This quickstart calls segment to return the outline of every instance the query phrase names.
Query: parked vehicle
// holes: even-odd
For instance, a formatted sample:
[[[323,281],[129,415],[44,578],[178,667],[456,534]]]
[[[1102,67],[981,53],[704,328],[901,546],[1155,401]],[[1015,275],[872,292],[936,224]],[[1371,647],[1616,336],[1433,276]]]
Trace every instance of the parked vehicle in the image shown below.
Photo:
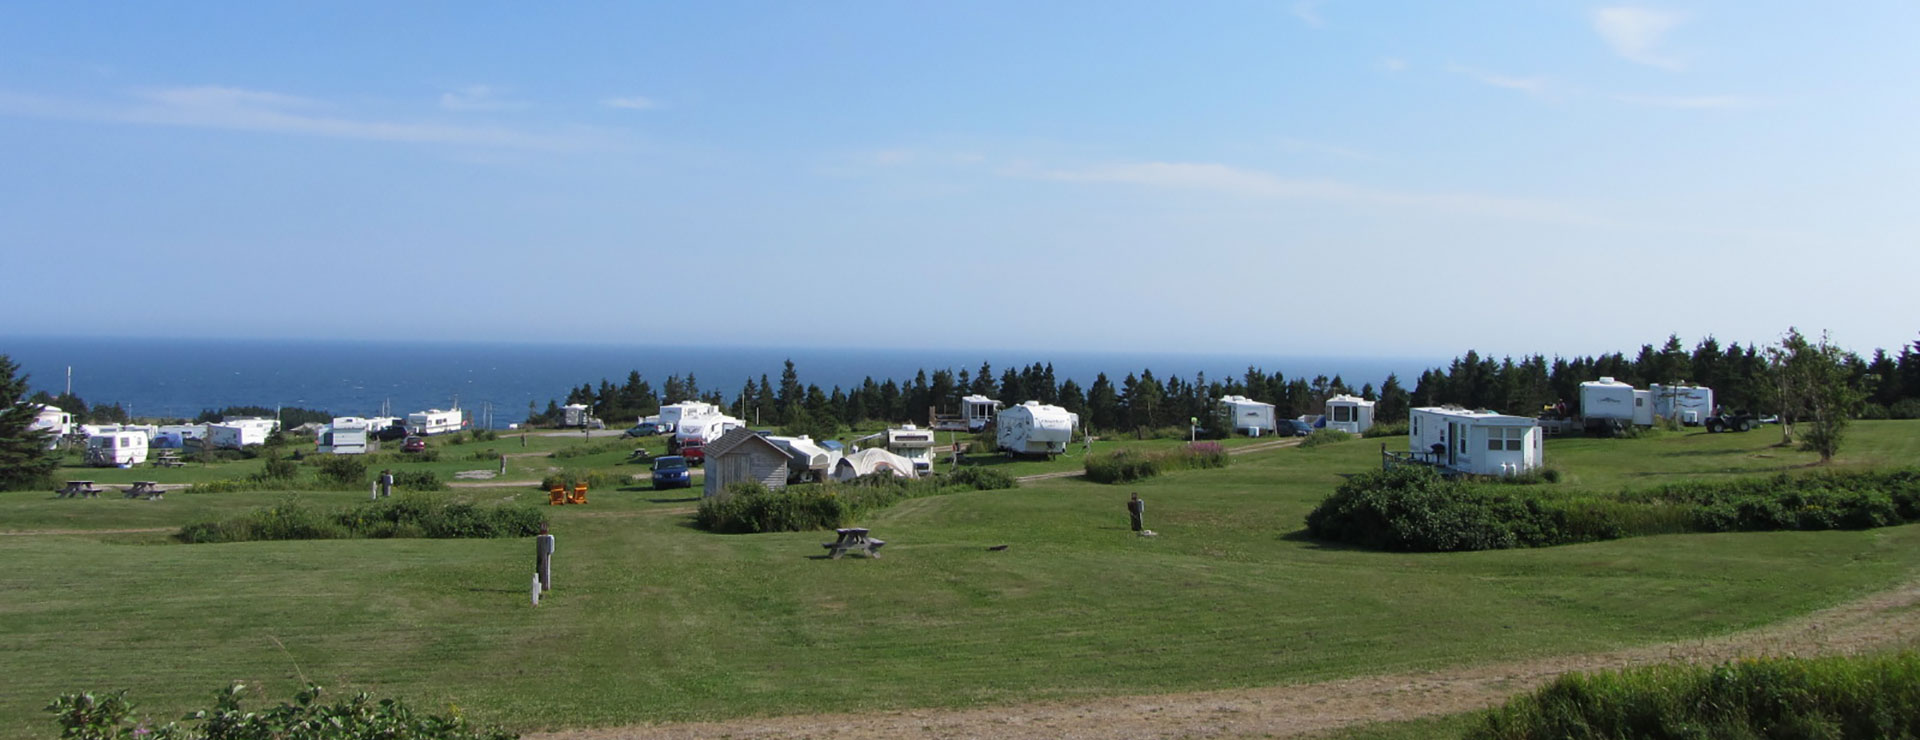
[[[393,423],[395,424],[379,430],[372,435],[377,441],[388,442],[405,439],[409,434],[404,423]]]
[[[705,462],[704,440],[683,441],[679,446],[678,453],[690,464],[699,465]]]
[[[427,446],[425,440],[418,436],[408,436],[403,443],[401,448],[403,452],[421,452],[425,450]]]
[[[1744,432],[1749,431],[1759,425],[1761,421],[1756,419],[1753,415],[1744,413],[1723,413],[1706,418],[1704,425],[1708,433],[1729,432]]]
[[[1314,430],[1312,425],[1300,419],[1289,419],[1281,421],[1282,432],[1297,437],[1303,437],[1311,435]]]
[[[691,475],[687,459],[681,456],[662,456],[654,460],[652,466],[652,480],[654,488],[658,489],[691,487]]]
[[[631,438],[638,437],[653,436],[660,433],[659,425],[651,422],[644,422],[625,430],[623,436]]]

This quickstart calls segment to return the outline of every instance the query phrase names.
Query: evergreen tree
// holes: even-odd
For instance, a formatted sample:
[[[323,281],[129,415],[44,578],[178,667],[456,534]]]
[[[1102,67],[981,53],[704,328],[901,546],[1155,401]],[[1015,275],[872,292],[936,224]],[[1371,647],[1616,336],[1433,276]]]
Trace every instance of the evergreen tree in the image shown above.
[[[6,355],[0,355],[0,404],[6,404],[0,411],[0,490],[16,490],[46,484],[57,463],[47,451],[53,437],[49,431],[32,429],[32,424],[37,420],[41,405],[27,403],[29,377],[18,374],[19,366]]]
[[[1121,404],[1114,386],[1105,373],[1099,373],[1089,390],[1087,397],[1088,425],[1096,429],[1109,430],[1120,428],[1121,420]]]

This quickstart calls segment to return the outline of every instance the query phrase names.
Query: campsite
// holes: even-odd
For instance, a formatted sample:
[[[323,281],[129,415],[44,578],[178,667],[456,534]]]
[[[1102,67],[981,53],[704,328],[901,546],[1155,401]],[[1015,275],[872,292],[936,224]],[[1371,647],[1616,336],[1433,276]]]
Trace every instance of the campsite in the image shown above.
[[[59,692],[129,688],[145,713],[166,720],[236,679],[278,700],[309,681],[339,692],[366,690],[523,732],[843,712],[976,707],[1262,687],[1454,668],[1710,638],[1784,621],[1903,584],[1920,564],[1920,529],[1667,535],[1545,548],[1438,554],[1383,553],[1321,543],[1304,536],[1303,517],[1347,475],[1379,468],[1384,438],[1246,452],[1224,469],[1177,471],[1128,485],[1099,485],[1072,475],[1026,481],[1017,488],[911,498],[857,522],[888,542],[885,559],[821,559],[821,531],[717,536],[690,524],[701,488],[653,491],[644,465],[627,463],[635,445],[663,454],[665,439],[618,440],[578,433],[433,437],[433,460],[390,463],[397,470],[427,471],[459,487],[402,495],[538,506],[558,540],[553,589],[536,608],[527,602],[528,539],[349,539],[185,545],[171,539],[180,526],[271,506],[291,496],[318,508],[365,502],[367,490],[248,490],[170,493],[165,500],[57,499],[44,490],[0,493],[0,549],[17,565],[1,577],[0,633],[14,669],[0,680],[0,738],[46,737],[45,702]],[[1689,427],[1619,439],[1575,437],[1543,441],[1561,491],[1609,491],[1669,482],[1802,473],[1818,456],[1776,445],[1778,433],[1712,434]],[[1905,465],[1920,453],[1920,421],[1859,421],[1834,469]],[[231,460],[164,470],[87,469],[106,486],[151,477],[178,484],[235,478],[259,469],[261,460]],[[638,479],[595,490],[585,506],[549,506],[537,480],[557,470]],[[1052,459],[975,461],[1022,475],[1076,471],[1085,453],[1076,443]],[[1132,537],[1122,507],[1130,490],[1143,496],[1154,538]],[[1353,737],[1429,730],[1455,720],[1409,726],[1349,727]],[[1091,450],[1181,445],[1179,440],[1099,440]]]

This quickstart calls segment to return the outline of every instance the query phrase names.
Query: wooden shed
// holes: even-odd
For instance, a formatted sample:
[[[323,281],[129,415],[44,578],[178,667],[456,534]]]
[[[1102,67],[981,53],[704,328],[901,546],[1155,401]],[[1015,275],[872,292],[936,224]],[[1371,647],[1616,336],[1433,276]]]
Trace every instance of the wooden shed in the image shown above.
[[[783,489],[788,481],[790,456],[781,447],[749,429],[736,427],[705,446],[705,472],[704,495],[708,497],[717,495],[733,482],[747,480],[759,482],[771,490]]]

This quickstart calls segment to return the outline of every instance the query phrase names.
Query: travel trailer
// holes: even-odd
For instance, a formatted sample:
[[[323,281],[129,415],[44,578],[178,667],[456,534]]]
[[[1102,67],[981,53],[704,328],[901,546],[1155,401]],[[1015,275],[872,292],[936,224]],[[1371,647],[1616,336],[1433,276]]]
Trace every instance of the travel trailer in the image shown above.
[[[1335,396],[1327,400],[1324,427],[1357,435],[1363,433],[1373,425],[1375,402],[1358,397],[1344,394]]]
[[[979,432],[992,424],[995,416],[1002,406],[1001,402],[981,395],[975,394],[964,397],[961,401],[959,414],[945,415],[932,411],[929,428],[936,431],[950,431]]]
[[[1535,419],[1452,407],[1422,407],[1410,411],[1408,439],[1410,454],[1415,458],[1428,462],[1444,470],[1475,475],[1514,475],[1542,466],[1544,436]]]
[[[600,429],[605,428],[605,423],[591,415],[591,408],[583,404],[569,404],[562,409],[562,419],[561,426],[572,428],[583,428]]]
[[[1653,411],[1650,392],[1637,389],[1612,377],[1602,377],[1596,381],[1588,381],[1580,384],[1580,414],[1588,433],[1607,433],[1630,425],[1649,426],[1653,423]]]
[[[216,448],[240,449],[246,446],[264,444],[273,431],[277,428],[277,421],[269,419],[243,418],[245,419],[230,419],[223,422],[208,424],[205,445]]]
[[[889,428],[886,432],[886,449],[912,461],[916,475],[925,475],[931,472],[933,467],[933,447],[935,443],[935,436],[933,430],[921,429],[909,424],[899,428]]]
[[[62,437],[68,435],[73,429],[73,416],[57,407],[43,405],[38,412],[36,418],[29,426],[29,430],[45,430],[49,432],[50,436],[47,443],[47,450],[56,449]]]
[[[342,424],[343,419],[336,419],[334,423],[322,427],[317,434],[316,452],[320,454],[361,454],[368,451],[370,429],[362,419]]]
[[[1275,408],[1273,404],[1256,401],[1243,396],[1231,395],[1220,398],[1220,402],[1230,421],[1230,431],[1244,433],[1251,437],[1257,437],[1275,432]]]
[[[835,466],[842,456],[840,449],[819,444],[806,435],[796,437],[780,436],[767,436],[767,440],[784,449],[792,459],[789,469],[789,482],[825,481],[831,477]]]
[[[1002,410],[996,417],[996,443],[1000,449],[1014,455],[1041,455],[1050,456],[1063,453],[1070,442],[1079,423],[1079,416],[1062,408],[1033,401],[1028,402]]]
[[[88,437],[85,453],[85,460],[88,465],[99,467],[130,467],[146,462],[150,441],[145,433],[137,431],[110,431]]]
[[[1713,389],[1696,385],[1673,385],[1651,384],[1648,391],[1653,403],[1652,416],[1673,419],[1684,425],[1691,426],[1701,425],[1715,413]]]
[[[425,411],[410,413],[406,420],[406,431],[411,435],[424,436],[458,432],[465,428],[466,422],[463,411],[457,408],[452,410],[430,409]]]

